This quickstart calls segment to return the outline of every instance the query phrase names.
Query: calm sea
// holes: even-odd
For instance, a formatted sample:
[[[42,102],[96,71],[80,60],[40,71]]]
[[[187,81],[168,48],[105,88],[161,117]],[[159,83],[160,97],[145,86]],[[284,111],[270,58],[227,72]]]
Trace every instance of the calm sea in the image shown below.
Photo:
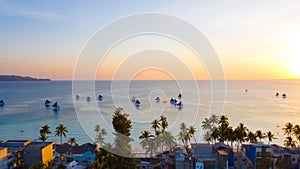
[[[268,81],[227,81],[225,87],[223,82],[219,81],[133,81],[97,81],[89,88],[85,87],[91,83],[85,82],[79,82],[83,89],[73,89],[77,92],[72,94],[72,81],[30,82],[0,82],[0,100],[3,99],[6,105],[0,109],[0,140],[13,139],[26,139],[37,140],[39,136],[39,130],[43,125],[48,124],[53,134],[57,124],[64,123],[69,131],[63,140],[66,141],[71,137],[75,137],[80,144],[87,142],[93,142],[96,134],[93,129],[96,124],[99,124],[108,131],[108,135],[105,140],[112,143],[114,137],[111,122],[113,112],[116,106],[124,108],[124,112],[128,114],[133,123],[132,131],[133,147],[138,146],[139,141],[138,137],[143,130],[153,131],[150,122],[162,115],[166,116],[169,122],[169,130],[174,135],[178,135],[178,127],[180,123],[185,122],[188,126],[193,125],[197,128],[196,138],[198,142],[202,142],[203,135],[204,131],[201,130],[201,121],[211,114],[225,114],[229,117],[230,123],[234,127],[241,122],[245,124],[248,128],[254,131],[261,129],[263,132],[272,131],[278,139],[273,142],[282,144],[284,139],[283,133],[281,129],[286,122],[291,122],[300,124],[300,81],[294,80],[272,80]],[[184,106],[181,110],[168,102],[163,104],[163,99],[177,98],[178,93],[183,93],[182,101]],[[43,105],[46,98],[53,102],[57,101],[61,107],[60,111],[56,112],[52,109]],[[136,107],[130,100],[134,96],[141,101],[141,107]],[[50,133],[49,140],[59,142],[59,138]],[[278,97],[274,96],[276,92],[287,94],[287,98]],[[104,97],[102,101],[96,100],[99,93]],[[154,100],[158,95],[162,100],[159,103]],[[76,94],[80,94],[80,100],[75,100]],[[86,101],[87,96],[91,96],[91,102]]]

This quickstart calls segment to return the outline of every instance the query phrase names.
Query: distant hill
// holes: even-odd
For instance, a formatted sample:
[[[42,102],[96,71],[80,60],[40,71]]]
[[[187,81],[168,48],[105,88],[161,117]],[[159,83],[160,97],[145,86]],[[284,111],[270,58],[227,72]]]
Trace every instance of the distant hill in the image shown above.
[[[31,77],[26,77],[14,75],[0,75],[0,81],[52,81],[49,79],[39,79]]]

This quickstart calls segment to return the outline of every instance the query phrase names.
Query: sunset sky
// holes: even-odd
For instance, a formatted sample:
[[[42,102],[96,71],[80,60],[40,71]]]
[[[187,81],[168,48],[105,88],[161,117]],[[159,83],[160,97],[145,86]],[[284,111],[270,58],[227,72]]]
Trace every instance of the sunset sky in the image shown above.
[[[74,0],[58,1],[18,1],[14,0],[8,1],[0,1],[0,74],[8,74],[25,75],[42,78],[50,78],[54,80],[67,80],[72,79],[77,57],[90,37],[101,28],[111,22],[123,17],[134,14],[146,12],[164,13],[178,17],[190,23],[205,35],[214,48],[222,64],[226,79],[291,79],[300,78],[300,1],[285,1],[281,0],[267,1],[254,0],[250,1],[242,1],[238,0],[209,2],[205,1],[146,1],[142,0],[130,1],[91,1],[87,2]],[[178,50],[178,45],[166,39],[159,39],[160,43],[177,54],[179,58],[173,60],[171,54],[162,52],[154,53],[141,52],[131,56],[126,60],[117,56],[123,56],[122,49],[139,42],[147,42],[147,37],[140,39],[134,39],[126,44],[122,44],[111,53],[107,57],[100,65],[96,75],[97,79],[148,79],[188,79],[192,78],[201,79],[210,78],[205,69],[205,64],[194,60],[185,49]],[[158,62],[166,63],[166,69],[152,69],[142,70],[143,62],[152,62],[155,57]],[[168,70],[178,72],[178,77],[174,77]],[[186,76],[185,71],[193,70],[192,76]],[[141,68],[134,69],[134,65],[141,65]],[[146,56],[152,60],[142,59]],[[85,79],[84,72],[81,77]]]

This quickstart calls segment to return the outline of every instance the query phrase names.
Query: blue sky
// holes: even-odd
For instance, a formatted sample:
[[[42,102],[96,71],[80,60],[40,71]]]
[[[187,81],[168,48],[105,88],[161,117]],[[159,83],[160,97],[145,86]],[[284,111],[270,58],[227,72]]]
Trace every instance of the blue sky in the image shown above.
[[[207,1],[108,1],[37,1],[4,1],[0,0],[0,59],[0,73],[26,75],[56,79],[71,79],[76,59],[87,40],[98,30],[105,25],[119,18],[138,13],[149,12],[159,12],[176,16],[183,19],[197,27],[209,40],[214,47],[223,65],[227,79],[267,79],[300,78],[300,71],[296,71],[300,65],[296,57],[300,52],[296,48],[297,40],[300,36],[300,2],[279,0],[273,1],[215,1],[211,2]]]

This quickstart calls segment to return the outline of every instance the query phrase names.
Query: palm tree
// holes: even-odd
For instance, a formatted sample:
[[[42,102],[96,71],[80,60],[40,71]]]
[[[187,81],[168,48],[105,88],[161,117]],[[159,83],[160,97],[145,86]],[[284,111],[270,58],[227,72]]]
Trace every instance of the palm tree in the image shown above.
[[[236,139],[239,143],[238,146],[238,150],[239,148],[239,144],[242,145],[242,144],[246,139],[248,134],[247,133],[248,129],[247,128],[243,123],[239,123],[239,124],[235,130],[234,130],[236,138]]]
[[[289,136],[285,138],[287,139],[284,140],[284,146],[289,147],[296,147],[296,143],[293,139],[293,138]]]
[[[193,126],[190,126],[188,130],[188,135],[189,135],[194,138],[195,143],[197,143],[195,136],[196,130],[197,129]]]
[[[211,122],[208,118],[204,118],[204,120],[202,122],[202,126],[201,126],[203,130],[206,130],[211,131],[212,127]]]
[[[144,150],[145,148],[146,150],[146,156],[147,158],[148,148],[149,150],[149,145],[150,141],[149,143],[150,138],[154,137],[154,135],[153,135],[149,132],[150,131],[144,130],[139,137],[140,141],[141,140],[140,144]]]
[[[126,156],[131,156],[131,147],[130,143],[133,139],[130,137],[131,133],[131,129],[132,127],[131,120],[128,118],[130,114],[124,113],[122,108],[116,108],[114,111],[112,122],[115,133],[114,132],[115,137],[114,144],[113,153],[120,155],[123,157]]]
[[[100,132],[101,128],[99,124],[97,124],[94,129],[95,132],[98,133]]]
[[[251,131],[250,130],[247,137],[247,141],[248,141],[252,144],[256,143],[257,141],[257,139],[256,134],[255,134]]]
[[[287,135],[291,137],[291,135],[293,131],[293,124],[289,122],[287,123],[286,123],[284,128],[282,128],[283,130],[285,135]]]
[[[60,125],[56,127],[55,136],[59,136],[60,137],[61,145],[62,143],[62,136],[66,137],[66,134],[68,131],[65,125],[61,124],[58,124]]]
[[[73,146],[74,146],[78,145],[77,140],[74,138],[70,138],[68,142],[70,144]]]
[[[208,131],[206,131],[203,137],[204,140],[209,144],[210,144],[211,140],[212,142],[211,133]]]
[[[147,153],[151,152],[150,153],[151,158],[154,152],[155,153],[157,149],[158,145],[157,147],[157,142],[156,138],[150,138],[149,141],[149,145],[147,146],[149,146],[147,150],[146,149],[146,153]]]
[[[50,127],[47,125],[45,125],[41,127],[39,140],[43,141],[44,143],[48,138],[48,136],[46,135],[51,134]]]
[[[99,143],[102,147],[105,143],[104,140],[104,136],[108,134],[107,133],[105,129],[101,129],[101,128],[99,124],[97,124],[94,129],[95,132],[96,130],[96,134],[95,143]]]
[[[159,121],[155,119],[151,124],[152,124],[152,127],[150,128],[153,128],[155,132],[155,135],[159,135],[158,129],[160,128],[160,122]]]
[[[48,125],[44,125],[44,127],[43,125],[40,131],[42,131],[42,132],[47,134],[51,134],[50,127]]]
[[[160,125],[162,129],[162,132],[166,131],[165,130],[168,126],[168,122],[166,117],[164,116],[160,116],[160,120],[158,121],[160,121]]]
[[[187,148],[187,142],[189,141],[190,137],[188,135],[187,127],[185,123],[184,122],[180,124],[180,131],[178,135],[178,139],[182,142],[185,147]]]
[[[296,138],[298,142],[298,147],[300,147],[300,127],[298,124],[294,126],[293,129],[293,134]]]
[[[257,130],[256,132],[256,136],[260,141],[261,143],[261,139],[265,138],[265,137],[264,133],[260,130]]]
[[[213,114],[212,114],[209,119],[210,122],[212,126],[216,126],[214,125],[218,124],[219,120],[219,117],[217,115]]]
[[[162,142],[163,140],[165,147],[166,145],[166,149],[171,149],[173,147],[177,145],[175,137],[170,133],[170,132],[166,131],[162,134]]]
[[[230,126],[229,126],[226,132],[226,137],[227,139],[226,140],[228,145],[228,141],[230,141],[230,144],[232,148],[233,146],[233,142],[237,140],[236,139],[235,133],[232,127]]]
[[[211,136],[209,137],[211,137],[211,141],[216,143],[216,140],[220,139],[219,138],[219,128],[215,127],[213,127],[211,132]]]
[[[114,128],[116,132],[122,135],[129,137],[131,135],[130,131],[132,127],[131,121],[128,118],[129,114],[123,113],[122,114],[123,110],[122,108],[116,108],[114,111],[112,125],[113,123],[113,128]]]
[[[227,120],[229,120],[227,116],[226,115],[222,115],[219,120],[219,124],[227,125],[228,126],[229,125],[229,121]]]
[[[40,141],[45,142],[47,140],[48,136],[47,137],[45,133],[41,133],[40,131],[40,135],[39,140],[42,140]]]
[[[187,136],[187,127],[185,123],[184,122],[180,124],[180,128],[179,128],[183,135],[181,136],[185,137],[186,134]]]
[[[219,137],[219,141],[221,142],[225,142],[223,141],[228,140],[227,136],[229,135],[227,135],[228,131],[227,133],[229,126],[229,124],[228,117],[224,115],[222,115],[219,121],[218,131]]]
[[[275,138],[273,133],[270,131],[269,130],[266,134],[266,135],[268,139],[268,144],[270,144],[270,141],[271,143],[273,139],[278,139],[276,138]]]

